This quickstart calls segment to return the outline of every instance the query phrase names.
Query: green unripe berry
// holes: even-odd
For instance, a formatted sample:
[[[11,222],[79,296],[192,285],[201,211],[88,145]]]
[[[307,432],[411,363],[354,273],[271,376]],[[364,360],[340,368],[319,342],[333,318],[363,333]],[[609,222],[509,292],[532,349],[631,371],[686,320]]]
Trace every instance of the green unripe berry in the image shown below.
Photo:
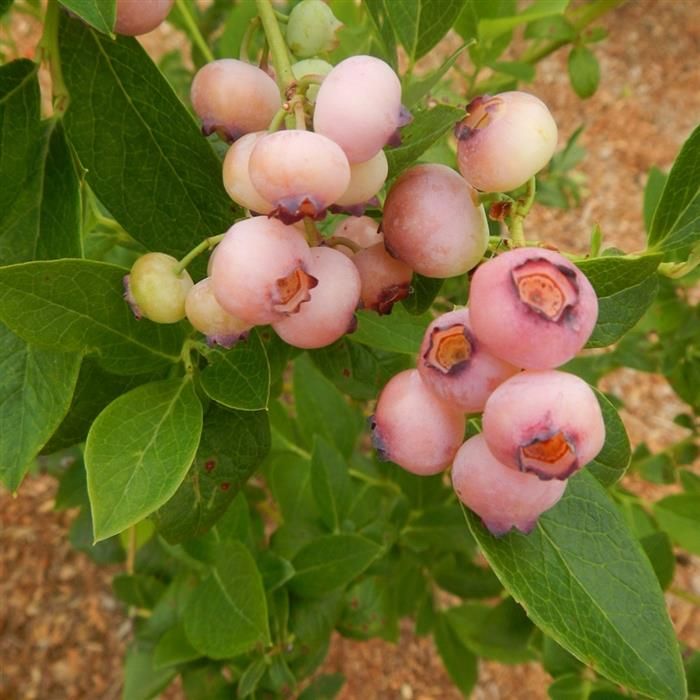
[[[303,0],[290,12],[286,33],[287,43],[292,52],[300,58],[310,57],[333,49],[337,46],[338,40],[336,36],[337,31],[343,25],[337,19],[328,5],[321,0]]]
[[[309,75],[326,76],[332,70],[333,66],[329,63],[321,59],[313,58],[301,60],[292,65],[292,71],[295,79],[298,81]],[[306,98],[313,105],[319,90],[319,85],[313,84],[308,87],[306,94]]]
[[[144,317],[159,323],[175,323],[185,318],[185,300],[189,291],[194,283],[186,270],[176,274],[177,259],[167,254],[154,252],[143,255],[132,266],[130,274],[125,278],[126,298],[137,317]]]

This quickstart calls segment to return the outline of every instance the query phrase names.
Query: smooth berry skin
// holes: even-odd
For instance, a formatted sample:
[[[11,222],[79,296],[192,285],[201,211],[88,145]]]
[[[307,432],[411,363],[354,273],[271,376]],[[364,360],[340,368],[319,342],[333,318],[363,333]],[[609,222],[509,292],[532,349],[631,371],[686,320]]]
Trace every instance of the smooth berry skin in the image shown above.
[[[412,473],[424,476],[435,474],[445,469],[452,461],[463,440],[465,427],[465,419],[463,414],[438,398],[424,384],[417,370],[411,369],[396,374],[385,386],[379,396],[374,415],[370,420],[373,443],[381,458],[392,461]]]
[[[471,438],[464,443],[455,456],[451,474],[453,487],[460,501],[477,514],[491,533],[496,536],[502,536],[514,528],[525,534],[533,530],[540,515],[551,508],[561,499],[566,487],[566,481],[542,481],[531,475],[515,471],[500,463],[489,450],[484,436],[480,434]]]
[[[497,459],[511,469],[533,473],[541,479],[565,479],[594,459],[602,448],[605,440],[605,426],[600,407],[594,393],[587,383],[575,375],[555,370],[540,371],[524,371],[510,378],[496,388],[486,402],[483,415],[483,433],[490,450]]]
[[[385,202],[382,225],[387,249],[419,273],[430,277],[445,278],[462,274],[476,266],[484,254],[488,244],[488,226],[483,206],[479,204],[474,190],[452,169],[440,164],[425,164],[412,167],[403,173],[392,186]]]
[[[205,278],[196,284],[189,290],[185,302],[185,310],[187,318],[194,328],[205,335],[210,345],[219,345],[226,348],[232,347],[236,342],[247,337],[251,324],[242,321],[226,312],[216,300],[210,278]]]
[[[529,369],[550,369],[568,362],[584,347],[594,328],[598,313],[598,301],[594,290],[586,276],[574,265],[557,252],[538,248],[518,248],[500,255],[482,264],[475,272],[471,281],[469,302],[472,325],[477,337],[497,356],[517,366]]]
[[[473,187],[484,192],[504,192],[513,190],[525,183],[548,163],[554,153],[557,143],[557,126],[546,105],[534,95],[518,91],[511,91],[492,96],[487,95],[474,99],[467,108],[468,114],[457,126],[455,131],[458,141],[458,167],[465,180]]]
[[[219,59],[205,65],[196,74],[192,83],[190,96],[193,107],[202,122],[202,129],[206,136],[217,131],[221,137],[230,142],[247,133],[265,130],[276,113],[281,107],[281,98],[275,81],[266,73],[256,66],[234,59]]]
[[[353,263],[343,254],[331,248],[321,246],[311,249],[312,261],[308,271],[319,282],[310,292],[311,299],[302,305],[298,313],[273,324],[273,328],[284,341],[296,347],[308,349],[325,347],[339,339],[354,326],[354,314],[360,298],[360,277]]]
[[[383,241],[383,235],[379,231],[379,222],[367,216],[349,216],[338,224],[332,236],[345,238],[354,243],[361,249],[371,246]],[[350,248],[340,244],[333,247],[352,258],[354,251]]]
[[[178,263],[177,259],[164,253],[152,252],[141,256],[133,265],[129,274],[125,279],[126,297],[138,319],[142,316],[154,322],[168,324],[177,322],[185,318],[185,298],[194,284],[186,269],[178,274],[175,269]]]
[[[268,135],[265,130],[244,135],[232,144],[229,148],[224,159],[223,168],[223,180],[225,189],[231,198],[239,205],[253,212],[260,214],[267,214],[273,209],[273,205],[262,197],[252,184],[249,174],[249,163],[250,155],[255,145],[261,137]]]
[[[114,28],[114,32],[121,35],[138,36],[154,30],[165,20],[173,5],[174,0],[117,0],[116,7],[116,16]]]
[[[464,308],[445,313],[434,320],[426,330],[418,356],[417,368],[427,386],[445,401],[450,403],[466,413],[482,412],[488,398],[497,386],[518,372],[518,368],[494,356],[475,336],[470,323],[468,309]]]
[[[350,183],[350,166],[343,152],[337,144],[322,135],[303,130],[292,130],[271,133],[259,139],[251,151],[249,162],[249,173],[252,184],[262,197],[274,205],[273,213],[287,223],[292,223],[305,217],[322,218],[325,214],[326,208],[342,195]]]
[[[384,151],[380,150],[377,154],[367,161],[360,163],[351,164],[350,173],[350,182],[344,193],[334,203],[343,206],[349,206],[365,203],[374,198],[384,185],[388,174],[388,162]]]
[[[301,305],[310,298],[310,290],[317,282],[307,273],[312,261],[311,252],[301,232],[276,220],[265,217],[256,217],[240,221],[231,227],[217,248],[211,266],[211,278],[215,296],[220,305],[230,314],[252,325],[261,325],[278,321],[298,311]]]
[[[348,58],[337,64],[324,80],[318,92],[314,113],[314,130],[336,142],[346,154],[351,164],[368,161],[385,146],[402,123],[401,88],[399,79],[389,65],[379,59],[369,56],[361,55]]]
[[[359,251],[351,258],[358,270],[362,284],[361,299],[362,308],[373,310],[380,314],[389,314],[395,303],[409,296],[413,272],[409,266],[393,257],[386,250],[384,244],[380,242]]]
[[[287,43],[291,51],[300,58],[306,58],[330,51],[337,47],[338,43],[337,31],[343,25],[337,19],[328,5],[321,0],[301,0],[292,10],[289,15],[286,30]]]

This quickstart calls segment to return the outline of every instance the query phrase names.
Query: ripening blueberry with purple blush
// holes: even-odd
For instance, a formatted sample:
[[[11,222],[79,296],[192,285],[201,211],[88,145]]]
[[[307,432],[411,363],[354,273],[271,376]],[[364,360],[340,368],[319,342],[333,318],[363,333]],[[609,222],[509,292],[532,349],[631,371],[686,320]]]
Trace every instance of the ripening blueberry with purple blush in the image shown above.
[[[477,514],[491,533],[497,536],[502,536],[514,528],[525,534],[533,530],[540,515],[551,508],[561,499],[566,487],[566,481],[543,481],[530,474],[517,472],[500,463],[489,450],[483,435],[479,434],[471,438],[462,445],[455,457],[451,474],[453,487],[460,501]]]
[[[534,474],[541,479],[565,479],[595,458],[602,448],[605,440],[605,426],[600,406],[593,391],[587,383],[573,374],[554,370],[524,371],[503,382],[488,398],[483,412],[483,434],[491,451],[497,459],[511,469]]]
[[[578,268],[557,252],[539,248],[518,248],[497,256],[479,266],[471,279],[469,302],[472,326],[477,337],[497,356],[515,365],[528,369],[547,369],[556,367],[572,359],[583,347],[592,333],[598,314],[598,304],[595,292],[588,279]]]
[[[487,399],[496,387],[520,370],[516,367],[494,356],[475,336],[471,328],[468,309],[462,308],[443,314],[434,320],[426,330],[419,354],[417,367],[425,383],[441,398],[468,413],[483,411]]]
[[[352,260],[359,272],[362,285],[361,300],[362,308],[373,310],[382,315],[390,313],[394,304],[409,296],[413,272],[409,266],[387,253],[384,243],[380,242],[359,251],[352,256]]]

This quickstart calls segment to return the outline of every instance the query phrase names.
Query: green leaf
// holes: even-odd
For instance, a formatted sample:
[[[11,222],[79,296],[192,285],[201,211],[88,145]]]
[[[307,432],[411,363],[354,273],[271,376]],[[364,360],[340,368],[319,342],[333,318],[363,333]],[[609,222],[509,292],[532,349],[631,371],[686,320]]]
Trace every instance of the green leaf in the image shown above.
[[[588,278],[597,294],[599,310],[597,323],[586,347],[604,347],[618,340],[636,324],[655,299],[658,287],[657,277],[655,272],[661,260],[660,255],[622,256],[609,255],[581,261],[576,264]]]
[[[415,61],[429,52],[444,36],[449,30],[459,14],[463,5],[463,0],[442,0],[438,3],[431,0],[385,0],[385,8],[389,19],[399,40],[406,50],[411,60]]]
[[[157,670],[154,665],[152,644],[137,640],[127,649],[124,671],[124,685],[122,693],[122,700],[150,700],[155,697],[168,686],[177,673],[177,669],[170,667]]]
[[[552,15],[562,14],[567,8],[569,0],[534,0],[524,11],[517,15],[493,18],[484,18],[479,20],[478,27],[478,35],[481,40],[491,40],[523,24]]]
[[[185,634],[184,625],[180,623],[166,631],[156,645],[154,650],[153,661],[154,668],[157,670],[178,664],[182,664],[199,658],[201,654],[191,646]]]
[[[313,365],[307,354],[298,357],[294,365],[294,392],[299,428],[307,445],[311,447],[315,435],[320,435],[337,448],[346,457],[351,454],[362,424],[361,417],[352,408],[331,382],[324,377]]]
[[[297,553],[292,562],[296,573],[289,585],[292,591],[303,597],[311,597],[322,596],[345,586],[362,573],[381,552],[381,547],[374,542],[361,536],[352,534],[335,534],[320,537],[306,545]]]
[[[202,408],[189,376],[142,385],[116,399],[98,416],[89,432],[85,448],[85,459],[96,542],[117,533],[138,522],[164,504],[177,490],[194,458],[202,430]]]
[[[693,554],[700,555],[700,494],[694,493],[684,493],[668,496],[654,503],[653,508],[654,513],[661,527],[670,535],[674,542]]]
[[[13,0],[0,0],[0,17],[2,17],[10,8],[13,2]]]
[[[589,98],[596,92],[600,79],[600,67],[598,61],[592,51],[584,46],[575,46],[570,52],[568,58],[568,72],[572,87],[578,96],[583,99]]]
[[[59,40],[63,76],[71,97],[70,106],[64,118],[69,139],[87,173],[88,182],[102,203],[130,235],[149,249],[162,251],[180,258],[204,238],[229,229],[233,218],[232,204],[223,187],[220,162],[187,110],[139,43],[132,37],[118,37],[115,42],[88,27],[79,20],[62,17]]]
[[[502,62],[495,61],[491,63],[489,67],[498,72],[511,76],[519,81],[526,82],[532,82],[535,77],[535,66],[529,63],[519,62],[514,61]]]
[[[317,512],[311,489],[311,467],[308,459],[292,453],[284,452],[272,457],[267,470],[269,483],[275,500],[279,505],[285,523],[300,521],[314,517]]]
[[[212,404],[206,414],[201,439],[195,459],[185,479],[174,494],[154,515],[159,533],[171,543],[177,543],[204,534],[223,516],[236,496],[269,452],[270,444],[269,420],[266,412],[229,411]]]
[[[351,493],[351,485],[346,462],[342,454],[320,436],[316,436],[313,445],[311,468],[311,486],[313,494],[323,521],[329,529],[338,531],[348,509]]]
[[[556,642],[548,636],[544,636],[542,642],[542,664],[544,669],[551,675],[555,677],[574,673],[576,674],[580,673],[582,666],[581,662],[564,649]]]
[[[267,408],[270,391],[270,368],[265,349],[257,331],[253,330],[246,341],[239,342],[229,350],[213,350],[206,355],[210,365],[200,374],[201,386],[210,398],[227,407],[240,410],[258,410]]]
[[[379,54],[395,71],[397,68],[397,61],[396,40],[393,28],[387,16],[386,4],[385,0],[363,0],[363,4],[366,9],[373,28],[373,34],[379,49]]]
[[[427,312],[430,308],[435,298],[441,290],[444,280],[440,279],[423,276],[418,273],[414,273],[411,284],[411,291],[408,297],[402,301],[403,306],[413,315],[419,315]]]
[[[451,608],[445,614],[448,622],[463,644],[475,654],[507,664],[524,662],[534,658],[534,653],[530,646],[534,628],[524,611],[512,598],[508,597],[497,605],[492,607],[471,603]]]
[[[59,0],[62,5],[83,20],[99,31],[107,34],[111,34],[114,27],[116,15],[116,4],[115,0]]]
[[[464,117],[464,110],[444,104],[440,104],[430,109],[417,109],[413,115],[413,121],[401,130],[401,145],[395,148],[387,149],[386,154],[389,166],[389,178],[393,178],[418,160],[423,153],[452,129],[457,121]]]
[[[0,324],[0,440],[0,479],[10,491],[16,491],[33,459],[48,440],[67,412],[77,379],[81,360],[80,355],[57,352],[28,345]]]
[[[439,654],[448,673],[453,682],[465,697],[469,697],[478,679],[477,657],[467,648],[453,630],[444,615],[439,615],[434,631],[435,641]]]
[[[124,393],[145,383],[162,377],[152,373],[127,376],[115,375],[102,369],[96,359],[89,357],[83,360],[71,402],[66,415],[42,451],[47,454],[84,442],[94,420],[107,405]]]
[[[615,407],[601,392],[594,388],[593,389],[601,409],[605,426],[605,441],[601,450],[595,458],[586,465],[586,469],[592,473],[604,486],[609,486],[617,482],[624,474],[630,464],[631,456],[631,448],[626,429]]]
[[[447,72],[452,68],[456,61],[463,52],[472,42],[471,41],[462,45],[456,50],[435,70],[425,75],[417,76],[412,73],[407,73],[404,77],[404,84],[402,87],[402,102],[407,108],[411,108],[415,105],[424,97],[429,94],[434,87],[438,85]]]
[[[221,668],[215,665],[210,664],[202,667],[189,666],[181,671],[182,685],[187,700],[230,700],[234,697],[235,689],[233,685],[225,679]]]
[[[244,698],[249,696],[254,693],[259,683],[267,670],[267,659],[263,656],[253,659],[247,668],[243,672],[238,683],[237,698]]]
[[[376,577],[368,577],[361,580],[350,588],[345,595],[345,604],[342,616],[337,625],[337,629],[343,636],[366,640],[376,637],[396,643],[399,637],[398,620],[395,608],[395,598],[390,587],[395,584],[395,580],[388,581],[384,578]]]
[[[57,260],[26,263],[0,268],[0,319],[15,333],[30,343],[60,351],[97,354],[104,369],[120,374],[137,374],[147,372],[165,364],[179,361],[180,351],[183,335],[180,326],[137,321],[123,298],[122,283],[125,270],[111,265],[85,260]]]
[[[662,589],[666,590],[673,580],[675,568],[675,557],[669,536],[666,532],[659,531],[640,538],[640,542],[656,574]]]
[[[184,612],[184,623],[187,637],[194,648],[210,658],[221,659],[235,656],[248,651],[260,642],[270,643],[265,594],[259,571],[249,551],[242,543],[227,540],[220,545],[216,563],[210,576],[197,588]]]
[[[668,175],[653,165],[649,171],[646,184],[644,189],[643,212],[644,222],[647,233],[651,231],[651,225],[654,214],[660,200],[662,193],[667,181]]]
[[[648,248],[665,253],[685,252],[700,239],[700,125],[693,132],[685,142],[672,167],[653,217],[648,238]]]
[[[123,574],[119,574],[112,581],[112,587],[116,596],[124,603],[144,609],[152,609],[164,593],[166,588],[164,583],[154,576],[139,574],[133,575]]]
[[[17,60],[0,68],[0,138],[4,135],[0,158],[0,259],[4,264],[27,261],[36,258],[68,257],[81,255],[79,181],[60,121],[41,122],[40,96],[37,75],[37,65],[28,60]]]
[[[501,593],[502,589],[501,583],[490,569],[477,565],[469,561],[458,560],[454,556],[446,558],[432,568],[435,581],[443,590],[463,598],[489,598],[497,596]]]
[[[380,316],[370,311],[361,311],[357,313],[358,323],[358,328],[353,334],[353,341],[361,343],[385,351],[409,354],[414,354],[418,352],[425,330],[431,319],[428,314],[414,315],[408,312],[403,306],[395,305],[390,316]]]
[[[568,674],[556,679],[548,688],[548,695],[551,700],[588,700],[590,691],[591,681],[578,675]]]
[[[495,572],[538,627],[583,661],[614,681],[658,700],[676,700],[685,696],[685,683],[677,642],[655,574],[641,548],[626,527],[621,515],[595,478],[584,470],[569,480],[564,497],[555,507],[540,517],[537,528],[528,536],[513,532],[499,539],[492,537],[475,516],[468,514],[470,528]]]

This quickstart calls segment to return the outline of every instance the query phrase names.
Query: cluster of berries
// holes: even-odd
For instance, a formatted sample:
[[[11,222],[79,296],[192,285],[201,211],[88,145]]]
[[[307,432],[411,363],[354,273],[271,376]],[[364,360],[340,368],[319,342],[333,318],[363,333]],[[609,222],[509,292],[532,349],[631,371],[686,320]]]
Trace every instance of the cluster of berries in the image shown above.
[[[289,15],[287,41],[302,60],[292,67],[295,78],[283,101],[275,81],[262,68],[227,58],[209,63],[195,75],[190,96],[205,135],[216,133],[231,144],[223,164],[223,184],[233,200],[251,213],[225,232],[209,260],[209,276],[195,285],[182,265],[166,254],[150,253],[137,260],[126,280],[127,296],[136,314],[167,324],[185,317],[212,342],[229,348],[256,325],[270,324],[285,342],[301,348],[325,347],[353,329],[358,306],[389,314],[394,303],[408,295],[413,272],[436,278],[456,277],[478,266],[488,248],[488,224],[478,193],[508,192],[523,185],[550,160],[557,142],[557,127],[545,104],[528,93],[510,92],[474,99],[455,129],[459,173],[439,163],[411,166],[389,187],[380,222],[363,215],[368,204],[376,207],[389,170],[383,147],[399,143],[399,129],[409,118],[401,103],[401,81],[385,62],[370,56],[354,56],[334,66],[309,56],[331,47],[337,22],[324,2],[305,0]],[[480,515],[491,531],[499,535],[514,527],[528,533],[541,513],[559,500],[570,475],[596,456],[603,443],[605,430],[597,399],[585,381],[553,369],[571,359],[587,342],[597,319],[597,298],[587,278],[562,255],[547,249],[517,248],[480,264],[471,281],[470,309],[457,309],[434,320],[426,330],[416,369],[397,374],[382,390],[371,423],[375,446],[384,457],[417,474],[434,474],[453,464],[452,479],[458,498]],[[321,240],[313,222],[326,216],[328,210],[350,214],[327,240]],[[466,415],[483,412],[483,433],[463,443]],[[326,13],[309,25],[307,13]],[[302,31],[305,26],[321,27],[317,35]]]
[[[536,248],[518,248],[483,263],[474,274],[470,290],[470,309],[456,309],[437,318],[427,328],[419,353],[417,369],[407,370],[392,378],[380,394],[371,424],[374,442],[380,455],[419,475],[437,474],[452,463],[452,483],[460,500],[478,514],[492,533],[501,535],[514,527],[527,534],[541,513],[553,506],[563,495],[568,477],[594,458],[602,447],[606,433],[599,403],[588,384],[574,375],[553,369],[571,359],[586,343],[596,322],[598,309],[596,294],[586,276],[558,252]],[[464,442],[465,414],[483,412],[483,432]]]

